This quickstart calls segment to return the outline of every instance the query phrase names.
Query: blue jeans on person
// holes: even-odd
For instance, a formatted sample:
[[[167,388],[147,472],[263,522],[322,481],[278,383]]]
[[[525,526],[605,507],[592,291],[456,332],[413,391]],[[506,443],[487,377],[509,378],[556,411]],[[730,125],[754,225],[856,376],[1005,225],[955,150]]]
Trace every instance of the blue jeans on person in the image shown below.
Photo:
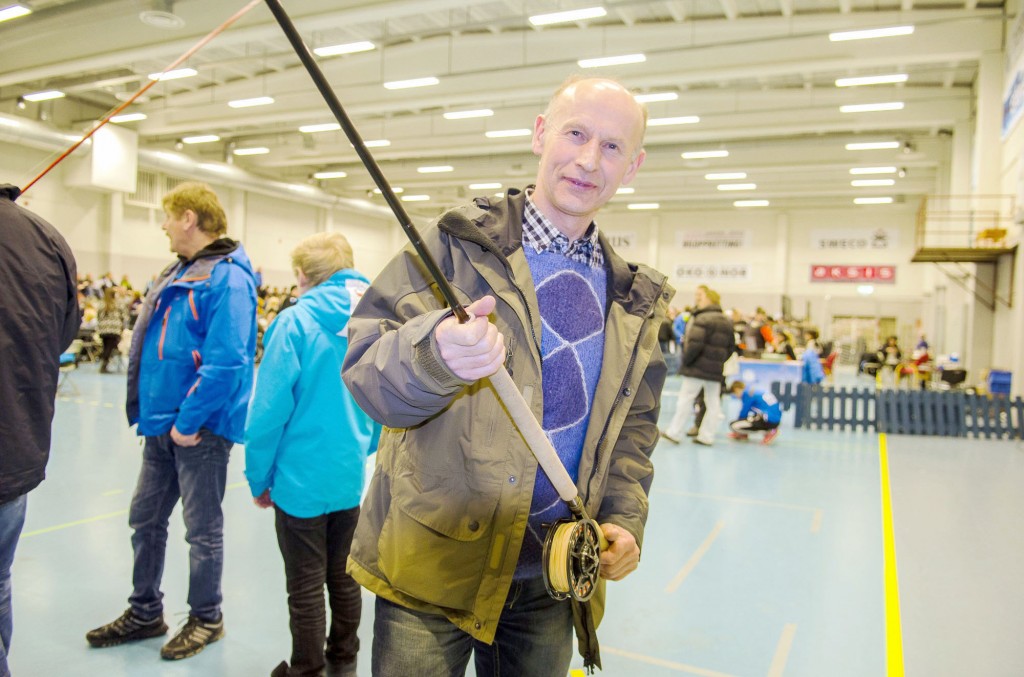
[[[173,443],[169,434],[145,438],[142,466],[130,508],[129,525],[134,531],[131,539],[134,552],[133,591],[128,600],[136,617],[148,620],[161,616],[163,608],[160,586],[164,566],[169,518],[176,503],[181,497],[187,541],[190,547],[190,566],[188,603],[193,615],[204,621],[215,622],[220,618],[221,588],[223,565],[223,514],[221,505],[225,493],[227,466],[232,442],[203,428],[199,444],[193,447],[182,447]]]
[[[0,505],[0,677],[9,677],[10,673],[7,660],[10,647],[13,623],[10,569],[12,565],[16,548],[25,520],[27,501],[27,493]]]
[[[493,644],[489,645],[475,639],[441,615],[419,612],[395,604],[379,596],[376,600],[372,656],[372,676],[377,677],[411,674],[429,675],[433,677],[462,677],[474,651],[476,675],[492,677],[566,677],[573,652],[573,616],[570,602],[553,600],[547,592],[542,578],[513,581],[501,617]]]

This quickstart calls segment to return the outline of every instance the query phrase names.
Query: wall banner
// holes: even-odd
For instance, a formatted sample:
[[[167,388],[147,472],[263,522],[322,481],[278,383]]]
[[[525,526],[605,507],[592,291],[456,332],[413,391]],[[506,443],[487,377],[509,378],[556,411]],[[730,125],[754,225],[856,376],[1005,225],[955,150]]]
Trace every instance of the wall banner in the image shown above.
[[[678,264],[675,269],[675,276],[678,280],[701,283],[727,281],[749,281],[751,277],[750,267],[746,264]]]
[[[816,229],[811,231],[811,248],[822,250],[860,251],[874,251],[895,249],[899,245],[898,231],[894,229],[884,228],[870,229]]]
[[[883,265],[879,266],[871,265],[856,265],[812,264],[810,268],[810,282],[843,282],[883,284],[894,284],[896,275],[896,265]]]
[[[616,231],[614,232],[604,231],[604,235],[612,247],[616,250],[631,249],[637,244],[637,237],[635,232],[630,232]]]
[[[745,249],[750,246],[750,231],[738,229],[724,230],[685,231],[678,234],[680,248],[686,251],[709,249],[722,249],[726,250]]]

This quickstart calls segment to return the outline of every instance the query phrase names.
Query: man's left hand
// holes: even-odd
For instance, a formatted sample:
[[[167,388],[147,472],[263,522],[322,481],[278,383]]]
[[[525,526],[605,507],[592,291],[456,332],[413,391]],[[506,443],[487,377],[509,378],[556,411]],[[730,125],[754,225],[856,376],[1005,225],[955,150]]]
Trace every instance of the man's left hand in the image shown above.
[[[640,556],[640,549],[634,536],[626,530],[612,523],[605,523],[600,525],[605,537],[609,543],[609,547],[601,553],[600,562],[600,574],[602,578],[613,581],[621,580],[637,568]]]
[[[184,435],[177,430],[176,426],[173,426],[170,433],[172,442],[178,446],[187,447],[194,447],[199,443],[201,438],[199,432],[189,435]]]

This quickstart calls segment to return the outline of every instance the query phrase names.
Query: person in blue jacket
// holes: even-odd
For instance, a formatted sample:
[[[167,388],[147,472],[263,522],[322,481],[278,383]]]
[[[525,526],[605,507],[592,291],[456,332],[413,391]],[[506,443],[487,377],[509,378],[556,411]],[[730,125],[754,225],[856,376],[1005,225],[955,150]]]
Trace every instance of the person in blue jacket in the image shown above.
[[[801,356],[802,366],[802,382],[814,385],[822,382],[825,378],[824,369],[821,363],[821,357],[817,346],[818,332],[814,329],[806,329],[804,332],[805,342],[805,348]]]
[[[246,423],[246,476],[257,507],[274,507],[278,542],[285,566],[292,639],[291,665],[284,661],[271,672],[273,677],[316,675],[355,675],[361,605],[360,587],[346,572],[346,563],[359,514],[366,456],[375,450],[380,427],[362,412],[341,380],[341,369],[348,347],[346,327],[353,309],[368,285],[368,279],[353,269],[353,251],[344,236],[333,231],[306,237],[291,254],[298,281],[299,298],[270,324],[264,338],[265,349]],[[328,633],[323,589],[326,584],[331,610],[331,621]]]
[[[731,431],[728,437],[738,440],[748,440],[750,432],[764,431],[762,444],[768,444],[778,435],[782,414],[779,402],[771,392],[758,388],[752,384],[749,388],[741,381],[735,381],[729,386],[732,396],[741,399],[742,405],[737,419],[730,424]]]
[[[191,612],[179,632],[161,648],[161,657],[172,661],[193,655],[224,635],[221,582],[223,570],[223,501],[230,448],[242,441],[247,407],[252,386],[256,333],[256,290],[253,269],[241,244],[227,237],[227,217],[217,195],[205,183],[185,182],[165,195],[162,203],[166,216],[163,228],[178,259],[160,274],[148,291],[133,332],[129,358],[126,410],[129,421],[145,439],[142,466],[128,515],[134,553],[133,592],[129,598],[130,608],[114,621],[86,633],[87,640],[93,647],[107,647],[166,634],[161,584],[170,515],[180,497],[190,553],[188,604]]]

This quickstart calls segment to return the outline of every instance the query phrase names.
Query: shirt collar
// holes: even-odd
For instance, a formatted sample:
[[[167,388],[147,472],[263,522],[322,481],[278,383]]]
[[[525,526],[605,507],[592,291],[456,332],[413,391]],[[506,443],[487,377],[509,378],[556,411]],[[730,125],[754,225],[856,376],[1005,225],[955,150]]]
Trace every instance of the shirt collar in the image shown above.
[[[604,256],[598,237],[598,229],[595,221],[591,223],[582,237],[570,243],[569,238],[556,228],[549,219],[538,210],[530,197],[532,190],[527,188],[523,220],[523,245],[531,247],[537,253],[547,252],[561,254],[572,260],[594,267],[604,267]]]

